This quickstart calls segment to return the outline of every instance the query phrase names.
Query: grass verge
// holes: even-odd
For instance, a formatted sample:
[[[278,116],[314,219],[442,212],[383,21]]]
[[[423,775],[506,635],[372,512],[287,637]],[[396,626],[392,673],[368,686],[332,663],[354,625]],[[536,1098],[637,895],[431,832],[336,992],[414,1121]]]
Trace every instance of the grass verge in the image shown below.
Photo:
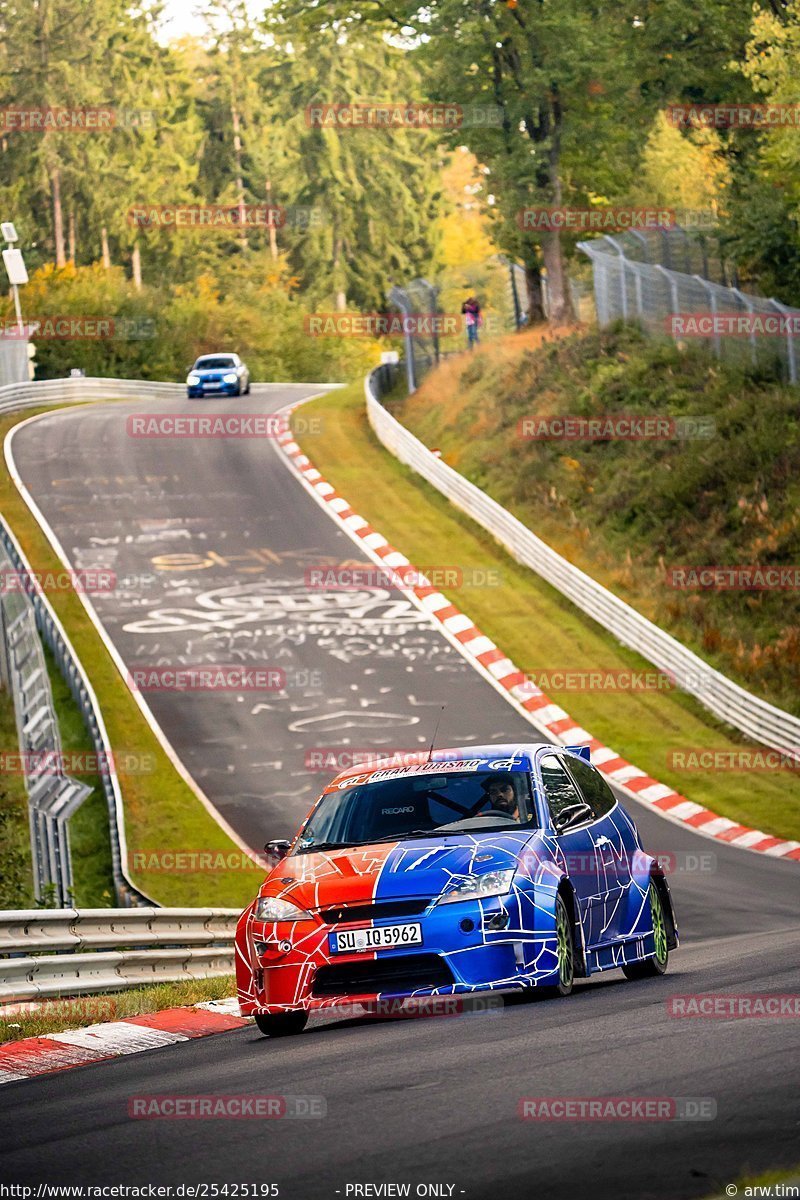
[[[239,853],[235,846],[177,772],[145,720],[75,591],[53,590],[48,596],[91,680],[104,718],[113,752],[152,765],[146,772],[119,775],[124,802],[126,833],[131,863],[134,851],[154,853]],[[135,883],[161,904],[169,906],[243,906],[252,896],[258,875],[251,870],[224,869],[213,874],[199,870],[172,874],[162,871],[130,871]],[[59,573],[61,564],[3,466],[0,470],[0,509],[19,541],[35,574]],[[0,444],[14,425],[36,414],[29,412],[0,419]],[[80,853],[72,854],[77,875],[83,870]],[[78,843],[82,836],[80,821],[77,828]],[[53,412],[49,407],[36,411]]]
[[[415,395],[388,402],[397,417],[426,445],[440,448],[444,460],[497,500],[565,557],[747,689],[800,717],[800,590],[796,565],[800,559],[800,426],[797,387],[781,384],[752,366],[718,362],[697,345],[681,348],[626,328],[577,332],[542,347],[514,337],[486,346],[478,353],[449,360],[426,378]],[[775,582],[762,587],[698,586],[690,568],[716,566],[775,568]],[[630,416],[662,423],[647,436],[593,439],[575,429],[574,417],[601,421]],[[573,418],[572,432],[549,434],[551,418]],[[668,421],[684,422],[684,436],[664,430]]]
[[[39,1007],[28,1010],[25,1004],[14,1006],[19,1012],[7,1008],[0,1011],[0,1043],[85,1027],[94,1024],[161,1011],[165,1009],[225,998],[236,994],[235,981],[233,975],[182,982],[154,984],[115,993],[71,998],[54,998],[38,1003]]]
[[[360,513],[418,566],[483,567],[496,572],[498,585],[444,590],[523,671],[533,674],[543,668],[582,672],[599,667],[607,671],[648,670],[648,663],[619,644],[534,573],[517,564],[486,532],[382,448],[367,423],[362,386],[352,385],[303,406],[303,416],[324,415],[325,438],[306,434],[297,439],[316,467]],[[676,765],[674,754],[697,748],[734,752],[744,744],[707,714],[692,698],[676,691],[552,691],[551,695],[577,722],[655,778],[722,815],[784,838],[800,838],[800,777],[790,771],[734,772],[689,771]]]
[[[30,908],[34,906],[34,897],[27,796],[22,774],[7,772],[0,780],[0,909]],[[13,699],[10,693],[0,687],[0,746],[17,750],[17,731]]]

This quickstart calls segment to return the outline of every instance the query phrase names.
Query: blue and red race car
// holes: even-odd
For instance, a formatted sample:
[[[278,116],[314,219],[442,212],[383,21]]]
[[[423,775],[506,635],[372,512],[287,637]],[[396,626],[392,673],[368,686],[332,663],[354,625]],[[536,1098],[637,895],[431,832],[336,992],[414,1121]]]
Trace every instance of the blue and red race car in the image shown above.
[[[457,748],[343,772],[326,788],[292,842],[271,842],[267,849],[278,861],[237,926],[237,983],[241,1013],[254,1016],[261,1031],[274,1037],[302,1031],[311,1010],[345,1004],[370,1010],[379,1001],[535,989],[566,997],[576,978],[618,967],[631,979],[663,974],[678,937],[668,884],[656,860],[643,851],[636,826],[589,759],[588,749],[528,744]]]

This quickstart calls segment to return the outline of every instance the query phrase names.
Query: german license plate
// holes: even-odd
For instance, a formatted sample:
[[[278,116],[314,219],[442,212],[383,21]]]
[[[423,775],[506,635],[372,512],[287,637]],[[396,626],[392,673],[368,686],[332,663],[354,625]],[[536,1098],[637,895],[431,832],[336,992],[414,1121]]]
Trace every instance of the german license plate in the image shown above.
[[[411,923],[335,932],[329,935],[331,953],[349,953],[387,948],[391,948],[420,945],[424,942],[420,923]]]

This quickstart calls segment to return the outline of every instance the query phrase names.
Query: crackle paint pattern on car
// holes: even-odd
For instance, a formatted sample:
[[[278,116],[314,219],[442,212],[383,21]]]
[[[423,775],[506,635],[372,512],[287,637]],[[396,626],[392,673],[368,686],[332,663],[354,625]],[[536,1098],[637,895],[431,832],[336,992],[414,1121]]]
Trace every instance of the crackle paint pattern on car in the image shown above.
[[[622,966],[629,974],[661,974],[677,938],[669,888],[656,860],[644,852],[635,824],[581,750],[533,744],[441,750],[403,764],[353,768],[331,781],[240,921],[237,933],[237,982],[242,1015],[255,1015],[266,1032],[270,1032],[270,1018],[348,1003],[370,1003],[387,998],[453,995],[541,987],[569,994],[574,977]],[[346,841],[345,829],[362,831],[366,845]],[[370,841],[371,831],[389,831]]]

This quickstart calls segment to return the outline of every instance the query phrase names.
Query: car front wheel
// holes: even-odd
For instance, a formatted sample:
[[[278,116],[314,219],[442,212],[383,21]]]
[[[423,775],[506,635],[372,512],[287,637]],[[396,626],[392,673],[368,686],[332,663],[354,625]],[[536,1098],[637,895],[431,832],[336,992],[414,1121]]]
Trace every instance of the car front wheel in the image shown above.
[[[556,934],[558,970],[558,981],[556,985],[536,989],[543,998],[567,997],[572,993],[575,975],[575,932],[564,900],[560,894],[556,896]]]
[[[255,1014],[255,1022],[260,1032],[269,1037],[279,1037],[296,1035],[302,1032],[308,1022],[308,1013],[304,1011],[292,1011],[287,1013],[273,1014]]]
[[[666,923],[661,896],[655,882],[651,879],[649,887],[649,901],[654,937],[655,954],[641,961],[625,964],[622,969],[627,979],[635,980],[662,975],[667,971],[669,953],[668,948]]]

